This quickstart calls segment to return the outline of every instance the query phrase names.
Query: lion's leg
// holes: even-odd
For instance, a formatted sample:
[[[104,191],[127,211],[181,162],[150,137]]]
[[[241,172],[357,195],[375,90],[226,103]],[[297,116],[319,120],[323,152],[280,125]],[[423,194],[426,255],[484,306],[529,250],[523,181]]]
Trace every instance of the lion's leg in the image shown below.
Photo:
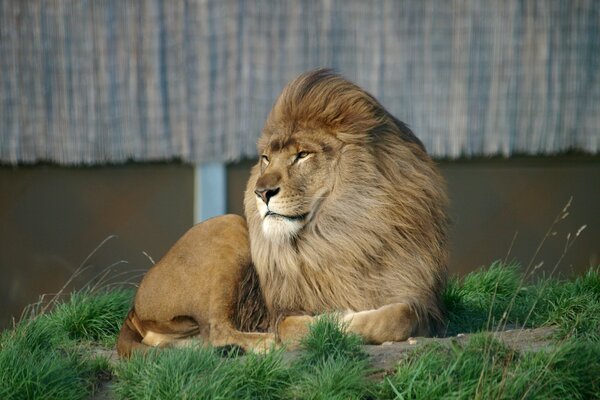
[[[239,346],[246,351],[259,352],[259,353],[266,352],[274,348],[275,342],[275,338],[272,333],[252,332],[242,332],[233,328],[233,327],[226,323],[221,322],[220,324],[211,325],[211,329],[209,341],[210,345],[217,347],[232,345],[236,345]]]
[[[178,347],[176,348],[189,347],[195,345],[210,345],[216,347],[220,347],[234,345],[241,347],[244,351],[261,352],[269,351],[275,345],[274,335],[269,333],[249,332],[241,332],[229,327],[217,326],[212,328],[208,338],[198,335],[183,337],[181,335],[161,333],[151,331],[147,331],[142,343],[151,347]]]
[[[344,314],[340,321],[346,325],[346,330],[361,336],[366,343],[375,344],[380,344],[387,341],[404,341],[416,332],[419,326],[418,320],[415,314],[406,303],[393,303],[376,309],[357,312],[351,312]],[[297,346],[300,341],[308,332],[310,324],[317,318],[306,315],[299,316],[288,316],[280,322],[277,329],[279,338],[282,342],[292,346]]]
[[[274,335],[268,333],[248,332],[243,332],[232,330],[219,330],[219,334],[212,335],[207,342],[200,336],[184,338],[175,338],[168,335],[160,334],[149,332],[147,336],[149,345],[157,347],[171,347],[182,348],[200,345],[209,345],[214,347],[239,346],[245,351],[260,353],[267,352],[272,349],[275,343],[274,339]]]
[[[342,318],[343,322],[347,323],[347,330],[361,336],[366,343],[375,344],[379,344],[389,341],[404,341],[416,333],[419,326],[419,322],[416,315],[406,303],[394,303],[372,310],[348,313]]]

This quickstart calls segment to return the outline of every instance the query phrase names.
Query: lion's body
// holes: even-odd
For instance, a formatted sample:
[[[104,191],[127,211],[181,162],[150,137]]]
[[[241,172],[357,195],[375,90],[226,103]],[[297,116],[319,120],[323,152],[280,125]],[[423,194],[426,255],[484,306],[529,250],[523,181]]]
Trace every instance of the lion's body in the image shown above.
[[[240,217],[227,216],[210,220],[190,230],[146,276],[138,289],[134,309],[123,326],[119,340],[119,354],[127,354],[140,343],[156,345],[185,343],[190,336],[198,335],[212,345],[237,344],[248,349],[264,348],[272,339],[267,333],[242,333],[240,319],[252,322],[244,330],[254,330],[265,317],[262,306],[266,306],[270,327],[282,341],[296,342],[316,314],[341,311],[350,330],[372,343],[403,340],[414,334],[434,334],[443,321],[441,295],[446,283],[447,227],[445,183],[421,143],[407,127],[390,114],[369,94],[341,77],[325,70],[316,70],[302,75],[288,84],[274,105],[258,144],[261,160],[252,170],[245,194],[245,211],[248,228]],[[265,302],[261,302],[256,285],[247,283],[256,272]]]
[[[208,344],[219,346],[234,344],[246,349],[267,348],[272,341],[272,336],[264,333],[245,333],[266,328],[264,306],[250,258],[247,228],[244,219],[238,216],[228,215],[208,220],[191,228],[144,277],[137,291],[133,308],[122,327],[117,346],[120,355],[129,355],[131,351],[149,346],[157,347],[187,344],[190,338],[198,338]]]
[[[252,256],[269,310],[275,318],[298,313],[313,315],[325,312],[374,310],[386,305],[397,303],[408,305],[411,315],[410,334],[433,333],[444,317],[440,298],[446,282],[447,226],[445,183],[420,142],[405,125],[394,118],[370,95],[346,80],[327,71],[320,70],[302,75],[287,86],[274,105],[258,145],[262,158],[252,171],[245,195],[245,209],[250,232]],[[272,194],[261,199],[260,191]]]

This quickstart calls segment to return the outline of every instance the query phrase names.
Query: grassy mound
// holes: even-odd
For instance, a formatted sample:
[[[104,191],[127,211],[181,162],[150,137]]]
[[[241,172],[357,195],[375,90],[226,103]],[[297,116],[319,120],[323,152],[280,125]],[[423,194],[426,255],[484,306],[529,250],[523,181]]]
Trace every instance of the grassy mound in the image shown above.
[[[302,356],[290,364],[283,361],[284,350],[273,351],[265,355],[249,354],[242,359],[234,355],[223,357],[213,349],[200,348],[194,349],[170,349],[152,352],[144,356],[135,356],[128,362],[120,362],[116,368],[116,393],[121,398],[134,399],[163,398],[236,399],[286,399],[290,398],[327,399],[361,398],[371,393],[373,384],[366,378],[368,370],[360,339],[356,336],[344,334],[334,316],[327,316],[318,321],[304,341]]]
[[[105,358],[93,356],[84,348],[95,343],[113,346],[121,323],[130,307],[133,295],[131,291],[116,290],[94,294],[83,292],[73,294],[69,301],[58,304],[52,312],[21,322],[15,329],[4,331],[0,338],[0,399],[86,399],[96,390],[99,375],[110,373],[110,366]]]
[[[600,394],[600,342],[581,342],[570,340],[549,351],[517,353],[485,334],[476,335],[464,346],[457,346],[451,349],[433,344],[415,351],[408,360],[399,366],[395,375],[387,378],[385,383],[381,386],[380,398],[401,398],[422,399],[445,398],[468,399],[476,398],[487,399],[503,398],[508,399],[536,398],[543,399],[592,398]]]
[[[302,355],[291,362],[286,361],[284,351],[274,351],[266,355],[226,356],[207,348],[175,349],[151,352],[144,357],[135,355],[131,360],[112,363],[92,349],[100,347],[113,348],[118,330],[130,306],[133,295],[132,291],[77,292],[49,312],[27,320],[0,334],[0,399],[47,398],[78,399],[91,397],[104,377],[113,374],[113,394],[118,398],[136,399],[189,398],[293,398],[298,399],[401,398],[598,398],[600,391],[600,271],[595,269],[570,282],[544,278],[528,284],[517,267],[495,263],[490,267],[450,281],[444,297],[448,313],[448,334],[491,331],[507,327],[528,327],[550,325],[559,327],[551,349],[537,352],[517,352],[496,341],[487,333],[476,335],[465,344],[458,343],[450,348],[433,344],[420,347],[399,364],[395,373],[375,380],[358,337],[344,333],[334,316],[323,317],[312,327],[310,335],[304,340]]]
[[[527,286],[517,266],[511,265],[505,266],[500,263],[493,263],[490,267],[469,274],[461,280],[456,278],[451,279],[443,298],[448,311],[448,334],[452,335],[463,332],[475,332],[485,330],[493,330],[508,326],[528,327],[550,325],[559,326],[561,338],[574,336],[595,341],[600,340],[600,270],[591,269],[584,275],[572,281],[560,281],[552,279],[541,279]]]

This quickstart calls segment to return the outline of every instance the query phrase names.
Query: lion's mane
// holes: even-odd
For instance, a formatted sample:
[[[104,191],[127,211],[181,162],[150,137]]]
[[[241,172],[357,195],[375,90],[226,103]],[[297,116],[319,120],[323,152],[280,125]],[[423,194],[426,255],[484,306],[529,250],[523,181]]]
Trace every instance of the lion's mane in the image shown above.
[[[320,130],[325,135],[333,135],[344,144],[330,175],[334,189],[321,203],[318,211],[292,241],[277,244],[265,238],[260,226],[261,218],[257,211],[254,188],[260,173],[258,164],[252,171],[245,196],[245,210],[250,232],[252,256],[269,311],[276,316],[300,313],[316,314],[329,311],[366,310],[397,302],[408,303],[418,316],[421,331],[434,333],[443,319],[441,295],[446,283],[447,241],[447,200],[444,181],[421,143],[406,125],[395,118],[372,96],[351,82],[328,70],[317,70],[303,74],[288,84],[276,101],[266,123],[259,144],[267,142],[270,135],[283,129],[300,133],[304,130]]]

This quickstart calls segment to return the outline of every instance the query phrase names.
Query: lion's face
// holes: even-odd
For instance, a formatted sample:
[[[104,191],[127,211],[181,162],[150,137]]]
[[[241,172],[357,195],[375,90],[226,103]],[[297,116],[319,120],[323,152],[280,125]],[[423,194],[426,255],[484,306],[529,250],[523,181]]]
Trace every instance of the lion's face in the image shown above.
[[[264,140],[259,145],[261,156],[255,169],[257,175],[254,191],[257,210],[261,220],[262,230],[266,238],[275,241],[285,240],[295,236],[313,217],[332,189],[333,177],[337,151],[341,144],[335,137],[318,132],[304,131],[297,131],[290,134],[276,133],[264,136]]]

